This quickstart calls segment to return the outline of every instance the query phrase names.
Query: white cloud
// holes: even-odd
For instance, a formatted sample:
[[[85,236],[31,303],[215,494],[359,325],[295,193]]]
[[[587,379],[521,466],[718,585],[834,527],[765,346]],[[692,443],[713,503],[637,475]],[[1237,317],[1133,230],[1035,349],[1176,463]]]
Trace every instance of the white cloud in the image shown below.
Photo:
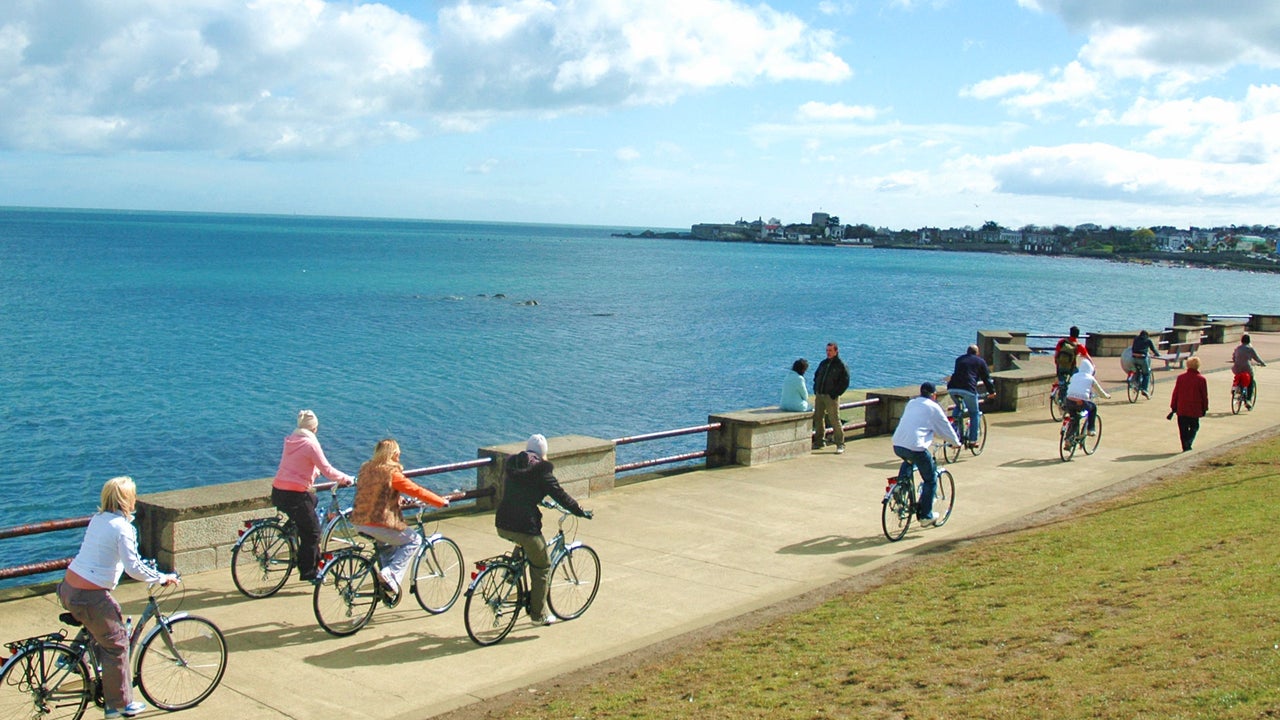
[[[797,116],[802,121],[837,121],[874,120],[880,112],[876,108],[869,106],[852,106],[841,103],[825,103],[813,101],[802,104],[798,109]]]
[[[635,148],[629,147],[621,147],[615,153],[615,158],[623,162],[632,162],[639,159],[641,155]]]
[[[325,155],[418,136],[429,131],[468,132],[510,115],[546,117],[589,109],[664,103],[705,88],[798,80],[833,83],[850,77],[850,67],[834,53],[834,35],[769,7],[727,0],[553,2],[546,0],[445,3],[434,17],[419,20],[383,5],[319,0],[198,0],[176,3],[165,0],[80,0],[73,22],[61,3],[3,3],[0,12],[0,148],[65,153],[109,153],[138,150],[199,150],[230,156],[263,157]]]

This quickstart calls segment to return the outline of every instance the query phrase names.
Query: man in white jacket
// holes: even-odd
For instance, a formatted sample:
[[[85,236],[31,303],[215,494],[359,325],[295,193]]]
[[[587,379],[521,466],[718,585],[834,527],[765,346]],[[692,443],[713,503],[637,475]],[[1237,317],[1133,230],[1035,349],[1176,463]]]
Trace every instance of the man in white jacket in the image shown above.
[[[892,438],[895,454],[904,460],[898,476],[909,478],[910,465],[914,464],[919,470],[923,483],[917,506],[918,519],[923,526],[933,525],[939,518],[932,510],[936,486],[936,467],[930,451],[935,433],[942,435],[948,443],[959,446],[961,442],[944,411],[936,401],[936,388],[933,383],[925,382],[920,386],[920,396],[912,399],[908,402]]]

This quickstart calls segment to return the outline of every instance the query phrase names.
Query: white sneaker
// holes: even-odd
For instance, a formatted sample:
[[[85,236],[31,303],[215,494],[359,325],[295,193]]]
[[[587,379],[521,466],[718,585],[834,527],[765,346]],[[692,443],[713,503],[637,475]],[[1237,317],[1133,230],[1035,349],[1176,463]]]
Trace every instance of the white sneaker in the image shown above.
[[[549,614],[542,618],[532,618],[532,622],[536,625],[545,626],[551,625],[557,622],[558,618],[553,614]]]
[[[380,579],[389,591],[390,595],[394,597],[398,595],[400,591],[399,584],[390,568],[382,568],[379,572]]]
[[[843,445],[838,445],[836,449],[836,454],[843,454],[845,451],[845,446]]]
[[[933,526],[942,518],[937,512],[931,512],[929,516],[917,519],[922,527]]]

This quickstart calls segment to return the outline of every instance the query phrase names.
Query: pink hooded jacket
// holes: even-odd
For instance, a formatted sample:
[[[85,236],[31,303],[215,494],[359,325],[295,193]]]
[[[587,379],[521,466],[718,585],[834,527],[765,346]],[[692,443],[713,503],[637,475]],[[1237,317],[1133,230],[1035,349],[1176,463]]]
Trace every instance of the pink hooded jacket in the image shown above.
[[[334,468],[326,458],[314,433],[300,427],[285,438],[281,460],[272,487],[286,491],[303,492],[309,491],[314,480],[322,473],[329,479],[341,482],[354,480],[352,477]]]

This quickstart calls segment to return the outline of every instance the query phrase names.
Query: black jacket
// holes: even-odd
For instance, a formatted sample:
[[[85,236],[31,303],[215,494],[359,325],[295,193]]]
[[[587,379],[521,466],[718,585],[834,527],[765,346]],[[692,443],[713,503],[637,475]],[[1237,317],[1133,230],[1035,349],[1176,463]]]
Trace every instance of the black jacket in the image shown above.
[[[550,461],[539,459],[532,453],[526,451],[512,457],[508,462],[504,483],[504,490],[495,515],[495,526],[499,529],[533,535],[541,535],[542,516],[538,504],[548,495],[563,507],[579,517],[584,516],[584,512],[575,500],[561,486],[553,474],[554,466]]]
[[[850,380],[847,368],[838,355],[823,359],[815,372],[814,381],[814,392],[818,395],[826,395],[832,398],[837,398],[847,390]]]

